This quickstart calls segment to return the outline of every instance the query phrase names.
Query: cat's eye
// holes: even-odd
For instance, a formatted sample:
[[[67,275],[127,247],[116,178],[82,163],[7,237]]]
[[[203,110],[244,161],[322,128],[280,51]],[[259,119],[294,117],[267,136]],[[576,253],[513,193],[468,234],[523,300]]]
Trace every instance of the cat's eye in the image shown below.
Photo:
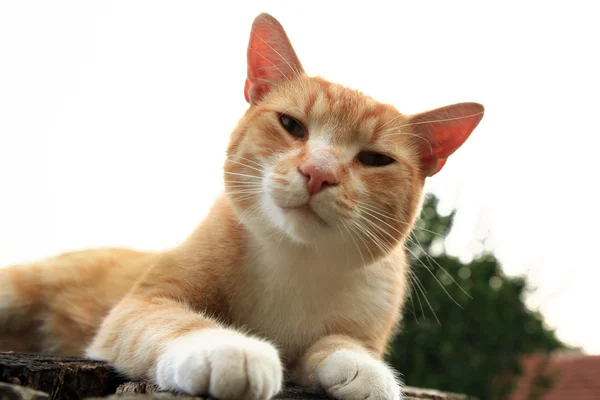
[[[305,138],[306,134],[305,128],[302,125],[302,124],[293,118],[285,114],[281,114],[279,118],[281,124],[284,129],[293,136],[297,138]]]
[[[364,152],[360,152],[357,157],[358,161],[363,164],[367,166],[383,166],[388,165],[394,162],[394,159],[384,154],[379,153],[375,152],[370,152],[366,151]]]

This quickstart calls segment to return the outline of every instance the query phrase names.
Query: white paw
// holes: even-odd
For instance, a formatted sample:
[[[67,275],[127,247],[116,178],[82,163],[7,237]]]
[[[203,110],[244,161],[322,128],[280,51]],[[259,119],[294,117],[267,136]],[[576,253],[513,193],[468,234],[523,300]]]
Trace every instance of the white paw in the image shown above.
[[[181,391],[191,394],[208,394],[221,400],[240,399],[264,400],[269,399],[281,390],[283,376],[281,363],[276,349],[269,343],[245,336],[231,330],[219,329],[211,329],[186,335],[170,342],[158,360],[156,376],[158,385],[161,389]]]
[[[392,371],[386,364],[367,355],[349,350],[337,350],[321,362],[316,371],[317,378],[327,393],[337,399],[346,400],[402,400],[401,387]]]

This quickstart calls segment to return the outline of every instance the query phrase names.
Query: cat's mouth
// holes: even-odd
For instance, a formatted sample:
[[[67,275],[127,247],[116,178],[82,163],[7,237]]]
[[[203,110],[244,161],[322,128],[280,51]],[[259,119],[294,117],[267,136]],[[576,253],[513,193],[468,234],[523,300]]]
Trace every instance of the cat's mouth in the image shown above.
[[[286,214],[290,213],[294,213],[311,218],[315,219],[324,225],[328,225],[325,220],[316,213],[310,205],[309,202],[301,205],[288,207],[281,207]]]

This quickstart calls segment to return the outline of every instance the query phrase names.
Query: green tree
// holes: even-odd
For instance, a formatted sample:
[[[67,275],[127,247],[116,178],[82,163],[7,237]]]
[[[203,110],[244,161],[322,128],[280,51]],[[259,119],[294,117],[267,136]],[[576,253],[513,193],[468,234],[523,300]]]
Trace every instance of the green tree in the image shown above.
[[[514,378],[521,372],[519,359],[521,355],[538,351],[549,351],[564,347],[553,332],[544,327],[542,316],[526,308],[523,297],[530,291],[524,277],[508,277],[503,274],[499,262],[492,254],[484,253],[466,265],[444,253],[437,256],[429,255],[433,247],[438,245],[450,231],[454,215],[442,216],[437,211],[438,200],[434,197],[428,197],[425,202],[420,220],[411,239],[409,250],[412,265],[411,296],[406,306],[401,330],[393,342],[388,361],[403,374],[405,381],[408,385],[433,388],[478,396],[481,400],[507,398],[513,387]]]

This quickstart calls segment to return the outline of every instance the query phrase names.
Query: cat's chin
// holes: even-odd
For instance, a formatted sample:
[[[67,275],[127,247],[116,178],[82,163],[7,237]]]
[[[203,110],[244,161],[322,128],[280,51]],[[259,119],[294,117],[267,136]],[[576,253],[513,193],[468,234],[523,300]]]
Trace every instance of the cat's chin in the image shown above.
[[[296,208],[292,209],[282,209],[283,219],[283,224],[279,224],[278,229],[283,231],[293,242],[304,244],[311,244],[317,241],[321,241],[326,233],[329,229],[324,220],[319,217],[314,211],[303,208]]]
[[[310,205],[306,204],[300,206],[290,207],[280,207],[283,211],[287,218],[294,219],[298,219],[301,221],[311,221],[315,221],[320,224],[324,226],[328,226],[327,222],[314,211]]]
[[[327,223],[313,210],[307,205],[290,208],[283,208],[282,210],[285,222],[284,231],[294,241],[301,243],[308,244],[312,243],[321,238],[326,231],[329,231]]]
[[[266,218],[276,230],[282,232],[293,242],[304,244],[311,244],[317,241],[322,241],[324,237],[331,233],[332,229],[324,218],[318,214],[310,205],[306,204],[295,206],[283,207],[276,204],[272,201],[266,201],[263,207],[263,211]]]

